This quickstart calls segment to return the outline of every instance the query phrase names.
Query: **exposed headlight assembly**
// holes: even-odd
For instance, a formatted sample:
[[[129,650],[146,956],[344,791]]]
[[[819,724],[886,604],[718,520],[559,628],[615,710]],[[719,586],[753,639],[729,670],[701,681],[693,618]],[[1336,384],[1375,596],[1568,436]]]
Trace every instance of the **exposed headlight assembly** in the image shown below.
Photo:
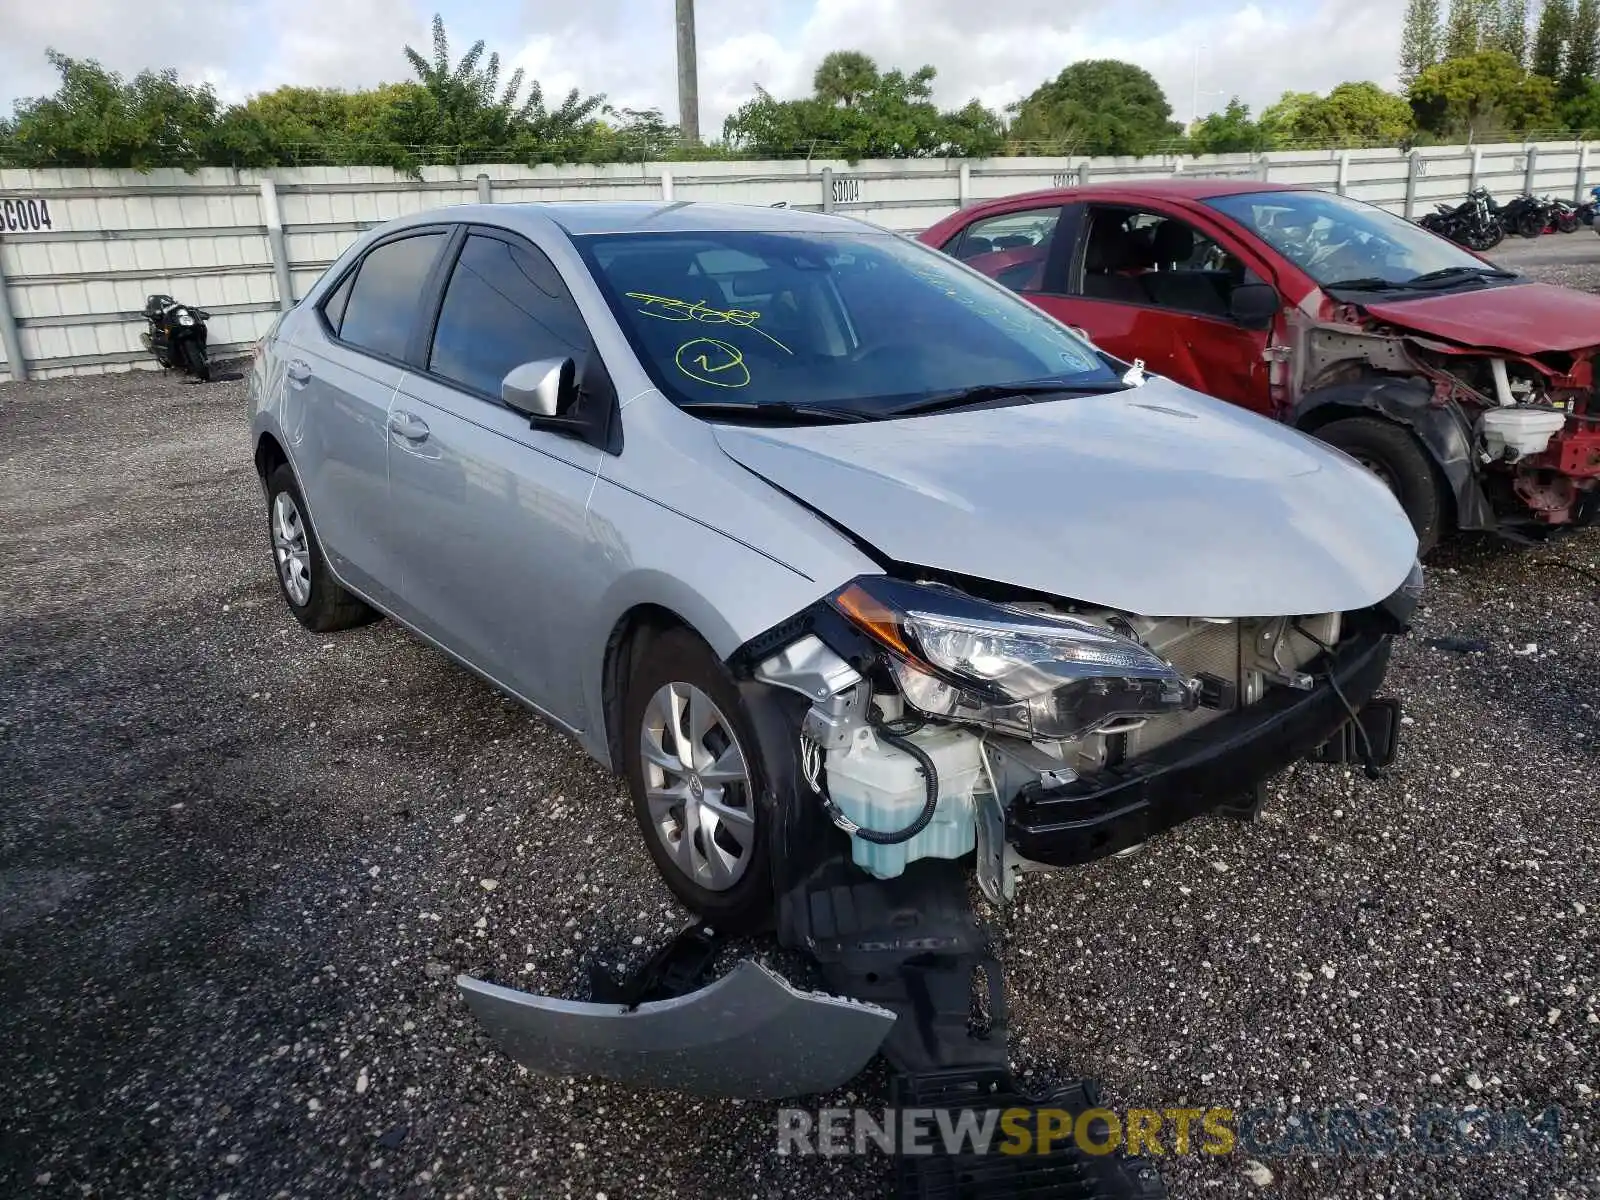
[[[176,311],[176,318],[179,325],[184,326],[192,326],[196,323],[195,318],[188,309],[179,307]]]
[[[892,672],[908,704],[927,716],[974,724],[1036,740],[1073,739],[1122,719],[1165,715],[1195,708],[1198,700],[1188,681],[1170,664],[1140,644],[1074,617],[1034,613],[977,599],[951,589],[868,576],[855,580],[829,599],[834,608],[883,647]]]

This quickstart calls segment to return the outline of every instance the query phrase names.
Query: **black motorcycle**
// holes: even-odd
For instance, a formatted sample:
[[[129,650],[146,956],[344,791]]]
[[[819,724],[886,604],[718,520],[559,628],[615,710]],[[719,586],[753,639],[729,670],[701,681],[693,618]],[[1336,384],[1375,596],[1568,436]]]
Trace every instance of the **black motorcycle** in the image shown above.
[[[1553,232],[1555,227],[1556,206],[1552,201],[1529,194],[1524,194],[1507,203],[1500,211],[1501,221],[1506,231],[1527,238],[1536,238],[1548,232]]]
[[[150,295],[143,312],[149,326],[140,339],[164,369],[179,369],[204,383],[211,379],[211,371],[207,350],[206,312],[196,307],[180,304],[168,295]]]
[[[1503,240],[1506,232],[1498,219],[1495,202],[1487,189],[1480,187],[1472,191],[1463,203],[1455,206],[1439,203],[1436,211],[1423,216],[1419,223],[1424,227],[1470,249],[1481,252],[1491,249]]]

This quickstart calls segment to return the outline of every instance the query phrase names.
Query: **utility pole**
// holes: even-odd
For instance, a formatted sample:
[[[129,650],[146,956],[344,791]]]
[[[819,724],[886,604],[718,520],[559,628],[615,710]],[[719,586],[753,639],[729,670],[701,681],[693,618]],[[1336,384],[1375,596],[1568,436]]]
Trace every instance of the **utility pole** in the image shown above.
[[[679,102],[679,123],[683,142],[687,145],[698,145],[700,140],[694,8],[694,0],[676,0],[677,57]]]

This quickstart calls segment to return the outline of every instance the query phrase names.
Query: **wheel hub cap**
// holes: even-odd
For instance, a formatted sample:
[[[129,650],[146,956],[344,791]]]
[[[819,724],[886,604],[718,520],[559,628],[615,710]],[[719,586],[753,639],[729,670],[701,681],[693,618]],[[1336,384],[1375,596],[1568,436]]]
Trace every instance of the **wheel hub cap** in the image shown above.
[[[711,891],[725,891],[737,884],[749,868],[754,845],[755,809],[748,767],[728,718],[704,691],[688,683],[670,683],[658,689],[645,708],[640,739],[646,801],[652,827],[676,868],[697,885]]]
[[[311,582],[309,570],[309,547],[304,522],[293,498],[288,492],[280,492],[273,498],[272,513],[272,531],[275,560],[285,591],[294,604],[302,607],[308,603],[311,595]]]

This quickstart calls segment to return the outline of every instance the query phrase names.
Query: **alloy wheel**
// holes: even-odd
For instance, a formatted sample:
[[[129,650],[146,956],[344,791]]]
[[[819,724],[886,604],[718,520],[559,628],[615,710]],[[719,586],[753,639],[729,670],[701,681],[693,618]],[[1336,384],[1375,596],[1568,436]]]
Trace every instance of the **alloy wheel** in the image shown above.
[[[735,886],[750,867],[755,841],[756,812],[749,768],[729,720],[707,693],[689,683],[675,682],[659,687],[645,708],[639,733],[646,799],[652,827],[672,862],[689,880],[708,891],[723,892]]]
[[[303,607],[309,602],[311,595],[310,556],[305,524],[293,497],[286,491],[279,491],[273,499],[272,512],[272,534],[278,571],[288,597],[295,606]]]

